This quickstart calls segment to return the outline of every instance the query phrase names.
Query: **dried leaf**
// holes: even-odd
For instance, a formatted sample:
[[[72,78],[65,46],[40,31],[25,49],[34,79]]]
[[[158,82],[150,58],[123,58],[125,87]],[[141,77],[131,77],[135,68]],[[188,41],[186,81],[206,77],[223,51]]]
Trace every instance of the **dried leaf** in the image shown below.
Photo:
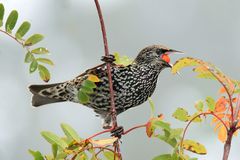
[[[111,145],[119,139],[116,137],[111,137],[113,138],[102,139],[96,140],[90,139],[89,142],[95,145],[102,147],[106,146]]]

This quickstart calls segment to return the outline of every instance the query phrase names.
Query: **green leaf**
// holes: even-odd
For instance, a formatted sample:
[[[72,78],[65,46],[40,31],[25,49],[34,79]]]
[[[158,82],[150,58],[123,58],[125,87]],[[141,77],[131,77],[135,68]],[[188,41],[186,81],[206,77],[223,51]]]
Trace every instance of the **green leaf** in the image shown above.
[[[183,132],[183,128],[178,128],[174,129],[171,129],[169,138],[171,139],[176,138],[178,139],[181,138],[182,132]]]
[[[52,149],[53,157],[56,158],[57,157],[58,149],[58,145],[56,144],[52,144]]]
[[[55,134],[51,132],[47,131],[43,131],[42,133],[41,131],[41,134],[45,139],[47,141],[51,144],[56,144],[63,149],[66,149],[64,148],[68,147],[67,143]]]
[[[240,89],[238,89],[233,92],[236,94],[240,93]]]
[[[84,80],[82,84],[82,86],[84,86],[90,88],[96,88],[97,87],[95,83],[89,80]]]
[[[25,21],[26,22],[23,22],[17,31],[15,35],[18,39],[20,39],[29,31],[31,24],[29,22]]]
[[[109,151],[105,151],[104,153],[103,151],[103,154],[106,159],[107,160],[114,160],[114,153]],[[118,160],[119,159],[116,155],[115,158],[115,160]]]
[[[46,54],[50,52],[45,48],[43,47],[38,47],[40,48],[37,48],[31,51],[31,53],[38,54]]]
[[[4,4],[0,3],[0,28],[3,24],[3,22],[4,12],[5,10],[3,5]]]
[[[38,64],[36,60],[33,60],[31,64],[30,65],[29,72],[31,73],[35,72],[38,67]]]
[[[78,98],[80,102],[80,103],[85,104],[89,102],[89,96],[85,93],[80,90],[78,93]]]
[[[195,123],[202,122],[202,120],[200,116],[196,117],[196,116],[200,114],[198,113],[193,114],[189,119],[190,120],[192,120],[195,116],[196,118],[191,122],[197,122]]]
[[[28,149],[30,150],[28,150],[30,154],[34,157],[34,160],[44,160],[44,158],[40,152],[39,151],[35,151]]]
[[[51,65],[55,65],[54,64],[50,59],[44,58],[37,58],[36,60],[39,62]]]
[[[25,60],[24,61],[25,63],[29,63],[33,61],[34,60],[34,56],[29,52],[27,52],[25,56]]]
[[[195,103],[195,108],[200,112],[202,112],[204,107],[204,105],[203,101],[200,100]]]
[[[114,63],[118,65],[128,66],[129,65],[134,61],[132,60],[126,56],[120,56],[120,54],[116,52],[115,54],[114,52],[114,56],[115,60]]]
[[[66,156],[67,158],[67,153],[63,152],[59,152],[57,155],[56,160],[65,160]]]
[[[164,129],[164,131],[163,129],[164,135],[160,135],[160,134],[155,136],[157,137],[157,138],[165,142],[174,148],[176,147],[177,143],[177,142],[176,138],[172,138],[171,140],[170,136],[170,132]]]
[[[54,160],[54,157],[51,155],[46,155],[44,156],[46,160]]]
[[[168,131],[172,130],[170,128],[170,124],[162,121],[160,120],[158,121],[154,121],[153,124],[156,128],[159,128],[164,129]]]
[[[207,98],[206,96],[206,102],[208,107],[210,111],[214,111],[215,109],[215,101],[212,97],[208,96]]]
[[[87,86],[82,86],[80,90],[80,91],[88,94],[92,94],[94,92],[93,89],[94,88],[85,87]]]
[[[24,45],[27,46],[31,46],[41,41],[42,39],[43,41],[44,36],[40,34],[35,34],[33,35],[26,40]]]
[[[181,121],[187,122],[188,121],[190,116],[189,116],[187,111],[185,109],[181,108],[177,108],[177,109],[173,114],[172,116],[177,119]]]
[[[18,12],[15,10],[13,10],[8,17],[5,25],[5,30],[10,33],[14,28],[16,24],[18,17]]]
[[[81,139],[78,135],[76,131],[69,125],[64,123],[63,124],[62,122],[61,127],[67,137],[69,137],[74,140],[78,142],[82,141],[81,140]]]
[[[154,117],[155,110],[155,106],[153,101],[151,97],[149,97],[148,100],[150,105],[151,111],[151,117]]]
[[[39,64],[38,67],[39,74],[41,78],[43,81],[48,82],[50,79],[50,73],[47,68],[42,65]]]
[[[205,147],[201,144],[195,141],[191,140],[184,140],[183,143],[183,147],[184,149],[192,152],[197,154],[201,154],[203,155],[207,154],[207,151]]]
[[[160,155],[152,159],[155,160],[172,160],[172,155],[170,154],[162,154],[164,155]]]

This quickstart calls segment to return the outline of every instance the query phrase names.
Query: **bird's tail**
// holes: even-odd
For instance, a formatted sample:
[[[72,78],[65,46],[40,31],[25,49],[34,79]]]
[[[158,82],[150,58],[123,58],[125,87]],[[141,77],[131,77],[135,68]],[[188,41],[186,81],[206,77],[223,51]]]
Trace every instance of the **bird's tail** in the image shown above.
[[[33,95],[32,100],[32,104],[35,108],[36,107],[52,103],[61,102],[65,101],[64,99],[59,96],[58,91],[59,90],[64,86],[64,83],[55,83],[57,84],[40,85],[32,85],[28,87]]]

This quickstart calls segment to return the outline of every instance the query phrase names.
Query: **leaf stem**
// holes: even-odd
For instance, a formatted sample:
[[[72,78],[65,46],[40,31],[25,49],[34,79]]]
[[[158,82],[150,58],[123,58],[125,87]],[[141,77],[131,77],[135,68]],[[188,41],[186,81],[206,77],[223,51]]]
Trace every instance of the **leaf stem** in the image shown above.
[[[15,37],[9,33],[1,29],[0,28],[0,32],[1,32],[7,35],[13,39],[17,42],[22,46],[24,47],[24,45],[22,41],[20,41]]]

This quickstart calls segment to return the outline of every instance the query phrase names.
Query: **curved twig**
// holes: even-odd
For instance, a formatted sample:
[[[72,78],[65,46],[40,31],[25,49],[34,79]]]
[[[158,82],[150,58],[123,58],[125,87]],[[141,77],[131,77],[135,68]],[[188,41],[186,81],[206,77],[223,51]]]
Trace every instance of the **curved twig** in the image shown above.
[[[217,118],[224,126],[227,131],[228,131],[228,127],[227,126],[222,119],[217,116],[217,115],[212,112],[205,112],[201,113],[197,115],[190,120],[186,126],[184,130],[183,135],[180,142],[180,150],[182,150],[183,141],[185,137],[186,133],[187,130],[191,123],[198,117],[202,115],[211,115]]]

